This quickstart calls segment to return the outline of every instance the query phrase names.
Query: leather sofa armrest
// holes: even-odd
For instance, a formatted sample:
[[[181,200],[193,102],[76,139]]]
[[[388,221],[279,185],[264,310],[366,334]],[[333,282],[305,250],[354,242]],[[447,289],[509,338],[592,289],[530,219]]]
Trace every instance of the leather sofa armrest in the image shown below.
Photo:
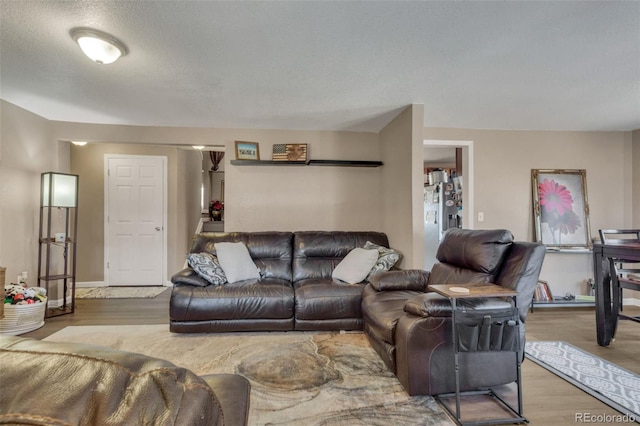
[[[375,273],[369,279],[371,286],[377,291],[409,290],[414,291],[426,291],[427,283],[429,275],[428,271],[416,269],[410,270],[394,270]]]
[[[406,301],[404,307],[404,311],[410,314],[423,317],[451,317],[452,311],[451,302],[448,298],[432,292],[415,296]],[[468,311],[498,310],[511,308],[512,304],[508,300],[493,297],[491,298],[466,298],[457,300],[457,307]]]
[[[171,282],[176,285],[187,285],[204,287],[209,285],[209,282],[204,279],[197,274],[192,268],[186,268],[171,276]]]

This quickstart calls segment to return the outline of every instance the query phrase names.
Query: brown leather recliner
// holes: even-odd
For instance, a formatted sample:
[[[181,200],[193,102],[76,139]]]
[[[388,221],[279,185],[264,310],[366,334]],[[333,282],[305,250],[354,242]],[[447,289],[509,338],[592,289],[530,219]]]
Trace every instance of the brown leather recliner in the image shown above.
[[[11,336],[0,336],[0,424],[64,425],[208,425],[244,426],[248,423],[250,384],[245,377],[234,374],[217,374],[199,377],[190,371],[163,360],[138,354],[85,344],[48,342]]]
[[[375,350],[397,377],[410,395],[434,395],[455,391],[451,314],[451,306],[448,299],[427,290],[429,284],[494,283],[519,292],[517,299],[520,321],[521,345],[524,345],[524,323],[541,268],[545,253],[544,245],[524,242],[514,242],[512,234],[506,230],[472,230],[452,229],[446,232],[437,252],[438,262],[430,272],[419,270],[389,271],[374,276],[364,290],[362,307],[364,322],[364,331]],[[512,382],[516,379],[516,365],[513,352],[466,352],[459,355],[461,390],[479,389]],[[465,299],[466,310],[490,310],[510,307],[510,300],[492,299]]]

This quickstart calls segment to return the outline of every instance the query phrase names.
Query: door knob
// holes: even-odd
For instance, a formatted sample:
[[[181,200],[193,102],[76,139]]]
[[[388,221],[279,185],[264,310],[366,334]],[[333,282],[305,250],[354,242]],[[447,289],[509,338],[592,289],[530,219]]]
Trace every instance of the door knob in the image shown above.
[[[162,229],[162,227],[155,227],[156,232],[157,231],[161,231]]]

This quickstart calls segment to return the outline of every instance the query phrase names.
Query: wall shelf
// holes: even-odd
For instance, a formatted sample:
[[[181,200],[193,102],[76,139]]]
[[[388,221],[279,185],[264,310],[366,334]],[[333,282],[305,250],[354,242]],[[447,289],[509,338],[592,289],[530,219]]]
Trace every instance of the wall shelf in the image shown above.
[[[295,161],[284,161],[262,160],[231,160],[231,165],[242,166],[331,166],[354,167],[379,167],[383,165],[383,161],[372,161],[350,160],[317,160]]]
[[[350,160],[309,160],[309,165],[318,166],[332,166],[355,167],[379,167],[383,165],[383,161],[372,161]]]
[[[534,301],[531,306],[531,311],[533,311],[533,308],[552,308],[571,307],[576,308],[591,307],[595,307],[595,302],[587,300],[575,300],[577,299],[566,300],[562,298],[554,298],[554,301]]]
[[[307,165],[307,161],[284,161],[262,160],[231,160],[231,165],[242,166],[303,166]]]

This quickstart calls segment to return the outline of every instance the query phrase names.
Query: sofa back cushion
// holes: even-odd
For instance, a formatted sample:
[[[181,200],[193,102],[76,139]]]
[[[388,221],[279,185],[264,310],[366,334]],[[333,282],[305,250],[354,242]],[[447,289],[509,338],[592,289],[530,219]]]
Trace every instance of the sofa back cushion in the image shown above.
[[[470,282],[493,282],[513,242],[513,236],[509,230],[472,230],[455,228],[446,231],[438,248],[436,257],[440,263],[436,263],[433,267],[429,279],[429,284],[439,284],[450,283],[454,284]]]
[[[293,233],[287,232],[230,232],[228,233],[203,233],[195,236],[190,252],[207,252],[217,256],[215,244],[223,242],[244,243],[248,250],[251,257],[258,268],[263,278],[273,278],[291,281],[292,277],[291,269]]]
[[[304,279],[317,278],[331,278],[334,269],[350,251],[357,247],[363,247],[367,241],[383,246],[389,247],[388,239],[385,233],[366,231],[356,231],[352,232],[342,231],[302,231],[294,233],[293,244],[293,281],[296,282]]]

